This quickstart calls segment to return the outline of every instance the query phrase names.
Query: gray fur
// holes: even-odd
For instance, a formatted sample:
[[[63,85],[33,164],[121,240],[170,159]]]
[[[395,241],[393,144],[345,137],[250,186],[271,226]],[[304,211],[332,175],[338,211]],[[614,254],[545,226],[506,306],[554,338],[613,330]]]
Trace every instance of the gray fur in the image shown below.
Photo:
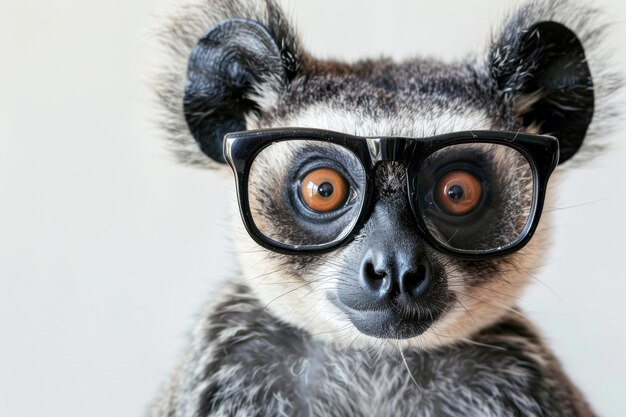
[[[306,332],[278,321],[265,311],[246,287],[234,286],[212,308],[196,330],[194,341],[181,368],[152,411],[151,417],[174,416],[446,416],[591,416],[589,409],[573,386],[565,380],[557,363],[529,324],[512,314],[504,317],[491,328],[480,331],[469,341],[428,350],[401,351],[374,346],[369,349],[346,349],[317,341]]]
[[[349,274],[355,255],[361,253],[364,240],[378,232],[365,225],[352,244],[323,255],[293,257],[265,251],[245,237],[237,242],[242,272],[204,313],[181,364],[151,409],[150,417],[248,416],[533,416],[593,416],[592,412],[531,325],[514,306],[517,296],[540,261],[548,233],[543,222],[528,247],[505,258],[470,262],[448,257],[429,249],[442,279],[437,320],[424,334],[410,340],[378,339],[361,335],[328,299]],[[253,94],[260,110],[247,115],[247,128],[295,126],[322,128],[366,136],[391,135],[416,137],[468,129],[533,130],[533,126],[524,126],[520,118],[535,98],[497,90],[493,65],[512,65],[510,50],[521,30],[547,18],[564,23],[581,38],[593,74],[596,112],[578,161],[599,147],[601,135],[610,127],[612,94],[619,82],[602,53],[603,25],[599,11],[565,0],[532,2],[513,13],[485,53],[469,60],[448,64],[434,60],[414,59],[399,63],[384,59],[347,64],[316,60],[303,51],[293,31],[273,1],[236,0],[208,0],[182,9],[161,32],[170,57],[158,79],[157,92],[164,111],[163,126],[176,156],[186,164],[203,167],[217,167],[197,147],[186,125],[182,106],[187,60],[190,50],[206,30],[219,22],[236,17],[260,21],[277,40],[284,65],[293,73],[292,80],[286,85],[257,86]],[[392,164],[380,165],[377,182],[381,200],[405,211],[403,169]],[[272,203],[261,198],[256,209],[271,216]],[[268,162],[266,169],[281,167],[285,162],[280,157]],[[504,183],[512,180],[513,170],[499,178]]]

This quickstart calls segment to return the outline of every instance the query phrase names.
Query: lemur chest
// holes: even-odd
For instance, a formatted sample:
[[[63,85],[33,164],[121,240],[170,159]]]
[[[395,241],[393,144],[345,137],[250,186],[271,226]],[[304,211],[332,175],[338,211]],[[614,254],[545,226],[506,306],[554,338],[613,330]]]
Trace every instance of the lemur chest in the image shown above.
[[[448,349],[427,353],[405,352],[404,357],[396,350],[382,350],[339,352],[326,346],[312,343],[304,344],[302,340],[283,340],[278,344],[266,344],[267,339],[257,338],[234,347],[214,365],[214,390],[206,399],[204,410],[212,410],[208,415],[371,416],[383,417],[390,416],[514,416],[518,410],[510,398],[532,398],[527,390],[528,376],[518,361],[505,355],[491,358],[476,349]]]

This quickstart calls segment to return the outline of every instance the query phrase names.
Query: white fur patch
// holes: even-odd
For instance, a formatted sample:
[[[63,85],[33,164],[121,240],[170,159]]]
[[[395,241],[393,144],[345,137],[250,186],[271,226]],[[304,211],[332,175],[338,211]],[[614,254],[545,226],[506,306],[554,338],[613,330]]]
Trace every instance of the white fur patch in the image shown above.
[[[455,111],[451,112],[443,108],[431,108],[418,116],[415,111],[408,110],[386,118],[373,118],[359,112],[357,107],[353,112],[340,108],[335,108],[326,104],[315,104],[272,124],[272,127],[300,127],[326,129],[355,135],[372,137],[381,136],[392,136],[423,137],[456,131],[488,129],[492,126],[492,122],[484,111],[469,108],[463,112]],[[262,128],[254,119],[248,118],[248,123],[251,128]]]

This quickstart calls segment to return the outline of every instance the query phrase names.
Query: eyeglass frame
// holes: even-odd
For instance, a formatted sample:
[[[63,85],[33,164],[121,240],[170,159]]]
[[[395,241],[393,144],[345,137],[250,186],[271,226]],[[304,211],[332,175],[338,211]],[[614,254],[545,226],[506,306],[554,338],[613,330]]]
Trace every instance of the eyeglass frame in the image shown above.
[[[480,130],[455,132],[419,138],[388,136],[358,136],[327,130],[308,128],[270,128],[227,133],[224,138],[223,147],[225,158],[235,175],[239,209],[245,228],[254,241],[263,247],[275,252],[289,255],[326,253],[350,242],[366,222],[372,211],[374,201],[376,170],[379,162],[401,162],[405,165],[407,181],[407,192],[411,209],[417,223],[419,235],[435,249],[443,253],[467,260],[481,260],[503,256],[519,250],[530,241],[538,225],[544,204],[548,181],[559,160],[559,142],[554,136],[505,131]],[[504,246],[487,250],[469,250],[452,248],[441,243],[429,232],[417,201],[417,190],[411,183],[425,160],[436,151],[450,146],[470,143],[480,143],[504,145],[519,151],[528,162],[533,176],[533,202],[526,225],[516,240]],[[257,227],[253,219],[248,196],[248,182],[250,169],[256,157],[262,150],[275,143],[291,140],[310,140],[331,143],[344,147],[353,153],[361,163],[365,175],[363,200],[358,217],[347,234],[340,239],[321,245],[287,245],[265,236]]]

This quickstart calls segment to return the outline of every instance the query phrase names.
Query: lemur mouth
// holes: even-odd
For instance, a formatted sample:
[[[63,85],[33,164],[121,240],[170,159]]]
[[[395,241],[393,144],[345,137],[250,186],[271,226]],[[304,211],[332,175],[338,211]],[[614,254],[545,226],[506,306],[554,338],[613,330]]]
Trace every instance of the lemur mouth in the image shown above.
[[[338,296],[328,294],[329,300],[342,311],[347,314],[353,325],[362,333],[372,337],[390,339],[406,339],[418,336],[428,330],[441,314],[441,310],[422,307],[408,304],[406,300],[400,299],[372,308],[365,306],[363,308],[351,307],[342,302]]]

